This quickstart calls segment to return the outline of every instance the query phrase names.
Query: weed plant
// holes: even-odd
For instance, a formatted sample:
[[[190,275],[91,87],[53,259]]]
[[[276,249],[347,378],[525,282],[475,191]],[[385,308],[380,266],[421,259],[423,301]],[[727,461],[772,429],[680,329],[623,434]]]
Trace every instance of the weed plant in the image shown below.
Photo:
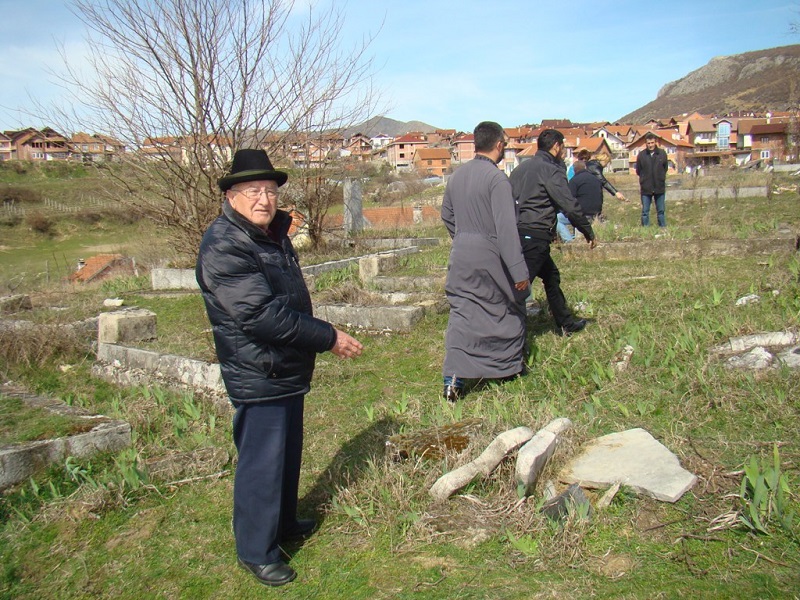
[[[344,362],[329,354],[319,355],[312,393],[307,396],[301,511],[321,520],[320,531],[305,543],[285,546],[299,579],[279,592],[286,598],[522,598],[555,596],[613,598],[792,598],[800,587],[800,545],[797,541],[798,467],[800,373],[785,366],[753,373],[729,368],[709,350],[735,336],[768,331],[797,331],[800,318],[800,265],[785,230],[798,231],[797,194],[775,194],[772,199],[667,203],[668,230],[638,228],[638,208],[608,200],[609,223],[599,228],[601,240],[640,240],[655,247],[671,240],[787,236],[787,250],[772,255],[605,261],[554,252],[567,298],[590,323],[586,330],[569,338],[557,336],[546,310],[528,318],[529,374],[505,384],[483,383],[454,406],[440,399],[446,314],[429,314],[409,334],[355,332],[366,345],[362,358]],[[0,594],[8,598],[150,597],[239,598],[265,593],[236,566],[230,527],[232,465],[214,461],[184,483],[151,479],[148,464],[167,455],[215,448],[232,458],[230,413],[198,399],[156,387],[119,388],[91,377],[88,360],[62,372],[62,356],[54,355],[31,365],[7,359],[5,376],[133,425],[134,447],[115,455],[68,461],[5,493],[0,504]],[[646,428],[699,480],[675,505],[638,497],[623,486],[607,509],[588,515],[577,506],[563,523],[553,523],[539,513],[547,481],[560,488],[558,476],[567,459],[593,437],[636,427]],[[528,498],[517,495],[511,461],[504,462],[490,477],[474,481],[446,503],[432,504],[427,491],[440,475],[473,459],[501,431],[524,424],[536,430],[558,416],[574,422]],[[386,437],[469,418],[481,419],[482,431],[465,450],[433,460],[392,461],[384,452]],[[156,298],[132,292],[125,297],[158,313],[160,336],[166,330],[176,353],[189,355],[211,346],[200,297]],[[442,275],[448,243],[402,260],[398,273]],[[353,283],[352,272],[318,279],[325,291]],[[626,370],[616,370],[613,363],[628,345],[633,349]],[[546,306],[541,283],[534,283],[532,302]],[[757,293],[758,303],[736,306],[737,298]],[[756,513],[764,531],[744,524]],[[604,490],[586,492],[594,505]]]

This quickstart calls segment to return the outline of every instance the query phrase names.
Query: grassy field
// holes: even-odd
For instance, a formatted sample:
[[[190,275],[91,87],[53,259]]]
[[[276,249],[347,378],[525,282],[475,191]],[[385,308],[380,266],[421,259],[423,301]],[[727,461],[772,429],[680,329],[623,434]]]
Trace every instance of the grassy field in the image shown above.
[[[672,598],[796,598],[800,592],[800,523],[788,514],[798,509],[800,374],[784,367],[755,374],[727,369],[708,350],[733,336],[798,328],[800,317],[800,267],[791,234],[800,231],[799,195],[785,192],[766,199],[667,203],[668,230],[638,228],[638,204],[605,200],[609,222],[597,228],[601,241],[645,240],[652,245],[648,258],[602,262],[554,250],[567,298],[591,324],[584,332],[569,338],[557,337],[546,314],[529,319],[530,374],[508,384],[483,386],[453,407],[439,399],[446,313],[427,317],[410,334],[356,335],[365,342],[364,356],[350,363],[322,354],[307,406],[301,511],[321,520],[320,531],[304,543],[285,548],[300,576],[280,591],[264,590],[237,566],[230,525],[233,460],[229,415],[196,398],[156,388],[120,388],[90,377],[91,356],[70,350],[14,362],[0,353],[0,373],[29,387],[132,424],[135,447],[119,454],[60,465],[5,494],[0,501],[0,598],[251,598],[387,599]],[[636,427],[646,428],[698,476],[698,484],[674,505],[636,497],[623,489],[608,508],[584,520],[576,513],[563,525],[551,523],[538,512],[544,485],[586,441],[600,435]],[[513,481],[513,461],[443,504],[432,504],[427,490],[442,473],[473,459],[498,432],[524,424],[536,430],[558,416],[574,422],[530,499],[519,499]],[[170,299],[142,295],[138,284],[117,286],[128,303],[157,311],[160,347],[206,358],[212,353],[201,298],[193,295]],[[435,461],[392,462],[383,455],[386,436],[474,417],[484,422],[480,440],[463,452]],[[769,256],[738,255],[685,260],[653,258],[663,240],[732,239],[785,236],[787,249]],[[151,460],[210,448],[228,456],[170,484],[148,480],[145,467]],[[447,244],[407,257],[396,273],[440,274],[447,261]],[[760,476],[775,477],[760,503],[741,489],[742,479]],[[615,372],[611,363],[625,344],[635,348],[627,371]],[[97,306],[107,289],[63,299],[85,307]],[[767,533],[758,533],[736,519],[756,511]],[[737,307],[736,299],[755,292],[761,302]],[[534,285],[534,300],[544,304],[544,290]],[[601,492],[588,492],[594,502]]]

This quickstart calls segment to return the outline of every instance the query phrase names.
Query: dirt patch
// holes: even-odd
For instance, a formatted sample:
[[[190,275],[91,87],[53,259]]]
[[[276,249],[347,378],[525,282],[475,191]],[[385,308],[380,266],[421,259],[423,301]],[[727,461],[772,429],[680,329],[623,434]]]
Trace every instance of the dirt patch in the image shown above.
[[[609,553],[601,557],[593,560],[589,562],[590,569],[594,572],[610,579],[618,579],[630,574],[635,567],[635,561],[629,556],[622,554]]]

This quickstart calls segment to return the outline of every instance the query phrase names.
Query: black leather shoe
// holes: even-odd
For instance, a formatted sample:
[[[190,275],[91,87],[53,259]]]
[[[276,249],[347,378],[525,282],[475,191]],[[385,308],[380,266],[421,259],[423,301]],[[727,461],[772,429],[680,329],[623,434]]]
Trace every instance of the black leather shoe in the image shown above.
[[[568,337],[575,333],[584,330],[588,322],[584,319],[580,319],[575,321],[568,323],[561,327],[561,336]]]
[[[313,519],[298,519],[294,525],[286,528],[282,535],[282,540],[286,541],[303,540],[310,536],[317,528],[317,521]]]
[[[282,586],[292,581],[296,578],[296,572],[289,566],[285,562],[281,561],[264,565],[253,564],[239,559],[239,564],[253,575],[261,584],[274,587]]]
[[[443,397],[449,402],[454,403],[458,401],[463,395],[463,389],[455,386],[449,385],[445,385],[443,392]]]

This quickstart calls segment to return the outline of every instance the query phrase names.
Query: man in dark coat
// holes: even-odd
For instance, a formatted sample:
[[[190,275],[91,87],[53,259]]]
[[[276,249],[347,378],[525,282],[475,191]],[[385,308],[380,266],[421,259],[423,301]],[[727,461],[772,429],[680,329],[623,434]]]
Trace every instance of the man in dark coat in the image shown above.
[[[240,150],[235,153],[230,173],[219,180],[220,189],[226,194],[221,214],[204,234],[195,270],[211,325],[223,379],[234,410],[233,437],[239,454],[234,481],[233,526],[239,563],[263,584],[277,587],[293,580],[297,573],[283,561],[278,543],[307,536],[316,528],[316,521],[296,517],[303,436],[304,395],[309,391],[317,353],[329,351],[344,359],[359,356],[363,347],[356,339],[313,316],[311,302],[294,249],[287,235],[292,220],[289,214],[277,208],[278,188],[287,181],[287,173],[274,170],[264,150]]]
[[[575,319],[568,306],[560,286],[560,273],[550,254],[550,244],[554,238],[557,212],[562,211],[571,223],[583,234],[592,249],[596,246],[596,237],[591,225],[569,190],[565,166],[561,158],[564,147],[564,135],[553,128],[542,131],[537,140],[538,150],[533,158],[522,163],[512,171],[510,178],[514,197],[518,205],[518,231],[531,282],[536,276],[542,279],[549,306],[559,332],[563,335],[570,335],[586,327],[585,319]]]
[[[642,207],[641,226],[649,226],[650,220],[650,210],[652,201],[656,206],[658,227],[666,227],[665,210],[665,185],[668,163],[666,152],[657,145],[658,136],[649,131],[645,136],[646,148],[637,155],[635,169],[639,178]]]
[[[449,179],[442,204],[441,217],[453,241],[450,256],[445,290],[450,306],[449,320],[445,340],[446,349],[443,367],[444,397],[451,402],[463,395],[465,379],[498,379],[516,376],[523,371],[525,328],[524,302],[528,288],[528,273],[517,236],[515,206],[508,178],[496,165],[503,157],[507,143],[505,132],[499,124],[487,121],[477,125],[474,131],[475,158],[459,168]]]

